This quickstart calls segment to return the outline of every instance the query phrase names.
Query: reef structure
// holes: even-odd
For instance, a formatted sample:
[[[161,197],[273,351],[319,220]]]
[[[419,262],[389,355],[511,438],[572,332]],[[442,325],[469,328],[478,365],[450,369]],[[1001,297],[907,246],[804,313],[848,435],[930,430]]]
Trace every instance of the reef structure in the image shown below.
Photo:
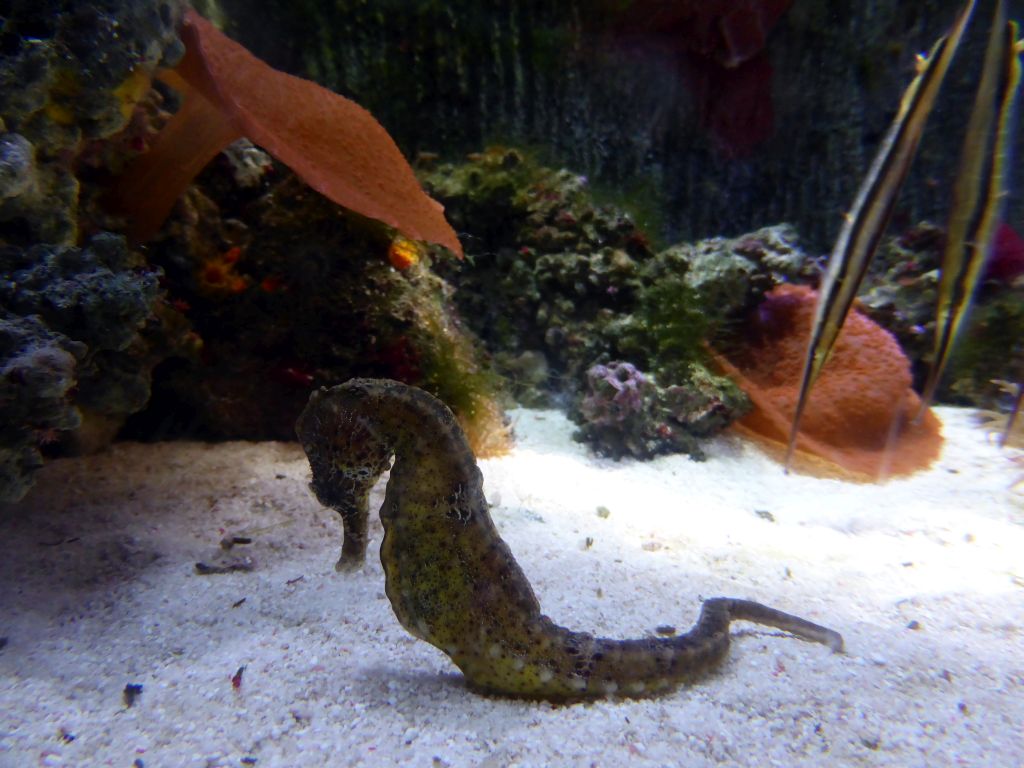
[[[183,52],[176,32],[186,4],[181,0],[143,0],[126,4],[117,0],[59,0],[40,8],[38,3],[23,0],[5,4],[0,50],[0,241],[25,245],[37,242],[74,245],[78,235],[79,181],[73,164],[89,142],[112,136],[129,124],[135,105],[147,93],[152,75],[159,67],[173,65]]]
[[[724,429],[746,407],[743,395],[729,380],[709,368],[702,342],[755,304],[778,281],[807,273],[807,260],[794,243],[795,234],[787,227],[769,228],[735,238],[714,238],[657,250],[622,205],[598,202],[586,178],[565,169],[548,169],[519,150],[496,147],[468,158],[464,164],[443,164],[424,173],[426,187],[445,204],[455,226],[466,232],[467,260],[438,265],[439,273],[456,287],[454,300],[462,315],[491,352],[497,370],[508,377],[513,395],[521,402],[537,405],[570,402],[569,411],[580,426],[578,436],[604,455],[647,457],[674,451],[701,457],[700,440]],[[651,395],[640,398],[635,409],[606,409],[601,402],[615,397],[613,368]]]
[[[128,415],[142,408],[149,399],[152,367],[167,354],[170,341],[181,333],[159,298],[158,272],[146,269],[120,236],[99,234],[83,247],[39,244],[25,250],[14,246],[0,247],[0,410],[4,426],[0,434],[0,500],[17,501],[30,487],[32,473],[42,464],[43,450],[54,450],[61,441],[72,440],[76,450],[87,450],[108,443]]]
[[[185,8],[181,0],[144,0],[127,4],[116,0],[59,0],[45,5],[16,0],[5,5],[0,33],[0,394],[0,500],[17,500],[27,491],[44,456],[68,450],[86,450],[106,444],[129,414],[143,406],[149,397],[151,371],[156,362],[185,340],[187,331],[161,304],[157,272],[127,248],[123,239],[83,222],[83,188],[79,166],[94,147],[127,127],[157,68],[172,65],[183,52],[176,31]]]

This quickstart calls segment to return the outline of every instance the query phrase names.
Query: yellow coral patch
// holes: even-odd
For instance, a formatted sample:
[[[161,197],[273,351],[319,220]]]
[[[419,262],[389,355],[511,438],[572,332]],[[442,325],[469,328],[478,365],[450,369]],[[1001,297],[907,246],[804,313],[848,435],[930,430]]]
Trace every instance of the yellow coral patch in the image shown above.
[[[45,115],[58,125],[69,126],[75,124],[75,113],[71,105],[81,89],[77,76],[71,72],[62,70],[57,72],[50,93],[50,100],[44,108]]]
[[[120,109],[122,116],[127,120],[130,116],[135,106],[149,88],[151,80],[150,74],[141,67],[136,67],[128,76],[113,92],[115,97],[120,103]]]
[[[75,122],[74,113],[69,107],[52,102],[47,104],[44,111],[48,118],[57,124],[66,126],[71,125]]]

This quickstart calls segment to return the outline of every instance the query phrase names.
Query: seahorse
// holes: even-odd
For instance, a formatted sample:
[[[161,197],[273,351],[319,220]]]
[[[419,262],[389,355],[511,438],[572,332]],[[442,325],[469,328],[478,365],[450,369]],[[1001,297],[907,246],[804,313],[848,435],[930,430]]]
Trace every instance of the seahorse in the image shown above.
[[[461,671],[471,689],[482,693],[565,702],[611,696],[638,697],[660,694],[710,671],[728,654],[730,621],[741,619],[771,626],[840,651],[844,642],[837,632],[753,601],[720,597],[704,600],[698,620],[689,632],[675,636],[617,640],[563,628],[544,615],[531,585],[493,523],[482,488],[482,476],[466,438],[454,415],[442,402],[420,389],[391,380],[355,379],[313,392],[295,427],[312,469],[311,488],[321,503],[339,512],[345,533],[338,570],[358,569],[366,559],[369,492],[383,472],[392,467],[380,513],[384,534],[380,549],[388,596],[399,622],[413,635],[441,649]]]

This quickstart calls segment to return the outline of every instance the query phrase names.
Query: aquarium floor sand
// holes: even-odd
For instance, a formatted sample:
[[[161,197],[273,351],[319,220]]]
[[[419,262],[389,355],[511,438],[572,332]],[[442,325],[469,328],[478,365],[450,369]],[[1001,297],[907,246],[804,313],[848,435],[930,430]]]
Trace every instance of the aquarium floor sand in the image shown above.
[[[928,473],[877,488],[783,475],[757,448],[730,437],[712,442],[705,464],[674,456],[645,464],[595,460],[570,440],[571,426],[555,412],[516,411],[518,446],[512,456],[482,463],[495,519],[551,617],[568,626],[618,636],[650,634],[661,624],[687,630],[704,595],[750,597],[834,627],[846,636],[846,655],[751,625],[735,625],[732,654],[719,672],[661,699],[565,706],[485,698],[469,692],[445,656],[401,630],[384,595],[375,518],[371,561],[354,575],[333,572],[341,534],[334,514],[319,507],[307,491],[308,468],[298,446],[286,444],[121,444],[100,456],[54,462],[40,473],[37,487],[23,503],[0,511],[0,637],[0,766],[592,766],[719,765],[1024,766],[1024,498],[1011,485],[1024,471],[991,445],[963,411],[943,410],[948,445],[940,462]],[[195,563],[251,567],[223,575],[197,575]],[[226,536],[252,539],[225,551],[218,544]],[[129,707],[125,686],[140,686]]]

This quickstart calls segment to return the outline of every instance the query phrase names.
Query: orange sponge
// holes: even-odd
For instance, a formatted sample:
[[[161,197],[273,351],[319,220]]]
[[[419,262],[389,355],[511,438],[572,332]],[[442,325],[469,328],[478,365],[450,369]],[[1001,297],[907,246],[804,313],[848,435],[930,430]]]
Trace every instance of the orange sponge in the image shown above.
[[[338,204],[364,216],[384,222],[411,239],[436,242],[461,256],[462,250],[455,233],[445,219],[442,206],[424,193],[412,170],[385,129],[361,106],[312,82],[273,69],[219,31],[193,10],[188,10],[181,33],[187,52],[178,67],[162,74],[160,78],[183,93],[183,105],[157,137],[150,150],[135,161],[118,180],[108,199],[113,209],[129,218],[130,238],[139,243],[156,233],[176,200],[199,171],[225,146],[244,135],[288,166],[309,185]]]
[[[856,310],[849,315],[828,361],[810,394],[797,441],[794,468],[814,474],[835,476],[870,482],[927,468],[940,454],[942,440],[939,421],[929,410],[917,425],[911,422],[918,410],[919,398],[911,388],[910,364],[892,335]],[[782,457],[793,416],[816,303],[816,293],[807,287],[783,285],[770,292],[755,312],[748,327],[747,341],[726,359],[718,355],[717,361],[750,397],[754,409],[739,422],[738,429],[763,440]]]

